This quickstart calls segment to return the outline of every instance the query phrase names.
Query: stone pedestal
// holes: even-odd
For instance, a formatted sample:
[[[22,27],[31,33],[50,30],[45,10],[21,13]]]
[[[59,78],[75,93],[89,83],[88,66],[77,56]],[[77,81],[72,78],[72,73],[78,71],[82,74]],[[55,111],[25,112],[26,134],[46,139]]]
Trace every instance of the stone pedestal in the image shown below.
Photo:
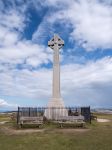
[[[64,104],[64,102],[62,98],[52,98],[48,103],[48,107],[65,107]]]
[[[45,111],[45,114],[44,114],[47,119],[52,120],[57,120],[62,117],[67,116],[68,116],[68,112],[66,108],[64,107],[47,107]]]
[[[64,105],[64,101],[60,98],[60,99],[53,98],[49,101],[48,106],[45,110],[45,115],[47,119],[56,120],[60,117],[63,116],[61,117],[65,116],[68,116],[68,112]]]

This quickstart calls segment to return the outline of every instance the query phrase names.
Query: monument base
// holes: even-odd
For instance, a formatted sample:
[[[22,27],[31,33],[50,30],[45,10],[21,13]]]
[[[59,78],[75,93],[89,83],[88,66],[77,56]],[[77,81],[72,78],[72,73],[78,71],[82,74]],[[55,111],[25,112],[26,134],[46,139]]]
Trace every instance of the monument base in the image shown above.
[[[48,106],[45,110],[44,116],[48,119],[54,120],[58,120],[58,118],[62,116],[63,117],[64,116],[68,116],[68,112],[64,105],[64,103],[62,99],[62,98],[57,99],[59,98],[53,98],[49,101]]]
[[[49,101],[48,106],[49,107],[65,107],[64,102],[62,98],[53,98]]]

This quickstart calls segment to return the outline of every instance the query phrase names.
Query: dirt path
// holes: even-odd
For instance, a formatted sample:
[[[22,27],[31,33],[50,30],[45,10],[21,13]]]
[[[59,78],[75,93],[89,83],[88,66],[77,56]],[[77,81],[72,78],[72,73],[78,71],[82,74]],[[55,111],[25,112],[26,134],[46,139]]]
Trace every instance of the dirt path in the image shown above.
[[[6,134],[12,135],[21,134],[31,133],[44,132],[45,129],[16,129],[9,127],[2,127],[1,126],[0,131]]]
[[[74,128],[76,129],[56,129],[55,131],[59,133],[77,133],[75,132],[83,133],[89,131],[91,129],[78,128],[80,129]]]
[[[2,126],[0,129],[1,132],[9,135],[19,135],[23,134],[38,133],[44,133],[46,131],[60,133],[72,133],[81,132],[79,133],[83,132],[82,133],[89,131],[91,129],[86,129],[80,128],[76,129],[78,128],[72,129],[64,129],[66,128],[60,129],[50,129],[52,130],[48,129],[50,130],[46,129],[15,129],[11,127]]]
[[[110,122],[112,120],[107,119],[103,119],[97,118],[97,122],[103,122],[101,123],[106,122]]]
[[[9,121],[1,121],[0,124],[4,124],[8,122]]]

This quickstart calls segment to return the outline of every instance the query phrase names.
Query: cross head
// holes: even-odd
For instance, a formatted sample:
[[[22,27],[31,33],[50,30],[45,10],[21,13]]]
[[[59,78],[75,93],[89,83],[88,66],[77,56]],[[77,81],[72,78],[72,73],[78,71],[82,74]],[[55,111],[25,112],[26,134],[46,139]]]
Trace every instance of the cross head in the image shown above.
[[[55,45],[57,45],[59,50],[61,48],[64,46],[64,42],[56,33],[53,38],[49,41],[48,40],[48,45],[51,49],[55,49]]]

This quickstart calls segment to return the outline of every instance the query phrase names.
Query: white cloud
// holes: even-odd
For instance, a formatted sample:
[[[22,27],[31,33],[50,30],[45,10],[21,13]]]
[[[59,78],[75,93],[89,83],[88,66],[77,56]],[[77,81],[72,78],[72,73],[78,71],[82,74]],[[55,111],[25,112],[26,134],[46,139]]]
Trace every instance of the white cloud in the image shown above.
[[[16,43],[18,40],[18,35],[15,31],[11,32],[11,31],[4,27],[0,26],[0,34],[1,32],[0,37],[0,46],[9,46]]]
[[[7,72],[7,71],[0,74],[1,79],[0,84],[1,82],[0,88],[1,94],[5,95],[6,94],[12,96],[17,96],[31,98],[37,98],[39,99],[44,97],[44,98],[50,94],[50,87],[48,91],[48,89],[50,81],[51,76],[50,72],[52,71],[45,69],[43,70],[41,69],[37,71],[33,71],[33,72],[26,69],[27,70],[23,69],[25,70],[12,70]]]
[[[21,36],[21,34],[20,34],[23,30],[25,26],[25,16],[19,13],[17,10],[12,9],[10,10],[5,12],[1,11],[0,12],[0,34],[1,32],[0,37],[0,46],[9,46],[13,44],[17,44],[15,43],[18,42],[20,40]]]
[[[100,106],[104,106],[104,107],[108,106],[112,106],[112,102],[111,98],[112,96],[111,92],[112,88],[111,81],[112,83],[112,58],[107,57],[107,58],[102,59],[95,62],[89,62],[85,65],[73,65],[75,64],[67,65],[62,67],[62,74],[61,78],[62,82],[62,88],[63,94],[68,105],[90,105],[99,107]]]
[[[9,10],[3,12],[1,8],[0,11],[0,34],[0,63],[5,65],[4,66],[10,67],[8,68],[10,69],[16,67],[16,65],[23,65],[23,67],[29,67],[27,66],[33,67],[37,67],[44,63],[46,64],[47,63],[51,60],[51,56],[48,49],[44,46],[36,44],[35,44],[31,41],[26,40],[21,38],[22,37],[22,33],[24,29],[27,24],[27,22],[29,19],[30,18],[26,17],[25,11],[27,8],[29,3],[26,3],[26,5],[23,3],[23,5],[16,6],[14,1],[10,3],[13,5],[10,8],[6,8]],[[19,5],[23,1],[18,1]]]
[[[4,107],[8,108],[6,107],[11,108],[17,108],[17,104],[13,104],[7,103],[8,102],[2,99],[0,99],[0,107],[6,108]]]
[[[6,28],[13,29],[18,29],[19,31],[23,30],[24,26],[24,19],[25,19],[23,15],[19,14],[19,12],[13,9],[12,10],[8,10],[10,11],[3,13],[2,11],[0,15],[0,21],[1,19],[0,24]]]
[[[98,83],[96,84],[108,83],[112,81],[112,76],[111,78],[112,72],[112,58],[108,57],[107,57],[105,58],[104,58],[95,62],[89,62],[85,65],[76,65],[72,64],[63,66],[63,74],[66,74],[66,76],[63,75],[63,77],[62,81],[66,82],[66,85],[69,85],[69,86],[67,86],[68,89],[69,87],[70,86],[70,89],[75,86],[77,88],[92,88],[93,84]],[[71,83],[71,84],[69,83],[70,81]]]
[[[72,23],[73,27],[74,28],[72,33],[71,34],[72,38],[79,41],[87,50],[90,50],[98,48],[106,49],[107,48],[112,48],[112,32],[111,28],[112,24],[112,7],[102,4],[98,2],[97,1],[93,2],[84,1],[73,5],[71,7],[68,11],[67,13],[68,15],[68,20],[69,18]]]
[[[30,41],[20,41],[22,42],[18,42],[17,44],[6,47],[2,47],[0,53],[0,63],[6,63],[4,64],[14,65],[14,66],[18,64],[20,64],[24,66],[25,65],[29,65],[33,67],[37,67],[41,65],[42,64],[47,64],[50,60],[51,62],[51,52],[50,54],[49,49],[41,45],[34,44]]]
[[[61,81],[62,97],[64,97],[64,102],[65,100],[66,105],[81,105],[102,106],[108,106],[112,105],[111,97],[112,97],[111,91],[112,89],[111,83],[112,81],[112,60],[110,57],[106,57],[106,58],[99,60],[95,62],[89,62],[84,65],[79,65],[73,64],[65,65],[61,67]],[[52,95],[52,70],[50,69],[41,68],[39,69],[34,71],[26,70],[28,69],[20,70],[15,69],[11,70],[5,71],[0,74],[0,90],[2,95],[6,94],[12,96],[24,97],[37,99],[37,103],[39,100],[44,101],[49,100],[49,99]]]
[[[23,40],[21,38],[21,34],[25,26],[25,14],[20,14],[15,9],[4,14],[1,11],[0,16],[1,20],[0,25],[0,33],[1,31],[0,40],[0,90],[0,94],[3,95],[32,98],[39,100],[45,100],[51,98],[52,86],[52,70],[50,69],[39,67],[43,64],[46,64],[50,61],[52,61],[52,51],[47,48],[43,45],[35,44],[31,41]],[[60,8],[53,12],[52,15],[48,12],[41,23],[37,30],[33,36],[33,40],[39,39],[40,37],[44,38],[43,36],[44,34],[48,35],[49,27],[54,32],[53,26],[55,22],[60,21],[60,23],[65,24],[64,28],[71,27],[73,30],[70,35],[71,39],[76,41],[83,46],[88,50],[94,49],[99,47],[103,49],[110,48],[112,47],[112,38],[111,25],[112,9],[109,5],[95,1],[86,1],[88,0],[80,1],[66,1],[62,0],[61,3]],[[106,57],[102,59],[95,62],[90,61],[82,65],[78,65],[73,63],[61,66],[61,77],[62,95],[67,105],[80,105],[84,104],[89,105],[112,105],[111,97],[112,97],[111,91],[112,89],[111,83],[112,81],[112,57]],[[59,5],[60,1],[58,0],[52,1],[47,1],[49,5],[54,7]],[[5,100],[0,100],[0,105],[4,105],[10,106],[14,104],[8,104]],[[35,70],[30,69],[34,66]],[[3,21],[2,14],[5,19]],[[23,68],[17,68],[21,66]],[[59,9],[62,7],[62,10]]]
[[[20,13],[20,8],[19,10],[14,7],[15,8],[9,9],[10,10],[4,12],[0,11],[0,21],[1,19],[0,26],[0,33],[1,31],[0,38],[0,72],[1,79],[0,84],[1,82],[0,89],[0,94],[14,96],[14,95],[26,97],[34,97],[32,98],[40,97],[44,94],[44,95],[48,95],[48,92],[46,91],[46,87],[45,87],[38,89],[38,82],[39,79],[36,81],[32,79],[42,75],[42,79],[40,80],[43,80],[43,76],[41,72],[41,71],[36,74],[32,72],[27,70],[28,69],[33,67],[37,68],[38,67],[42,64],[46,64],[50,61],[52,61],[51,52],[51,50],[49,53],[49,49],[44,46],[36,44],[35,45],[32,41],[28,41],[24,39],[22,40],[21,38],[22,32],[25,26],[26,18],[24,13]],[[8,106],[8,103],[4,101],[1,103]],[[38,93],[39,91],[39,95],[37,97],[36,93]],[[19,64],[20,66],[22,68],[19,68]],[[23,69],[24,67],[24,70],[20,70]],[[37,83],[37,84],[36,86],[35,83]],[[40,86],[39,84],[40,88],[42,85]],[[12,105],[11,103],[10,106]]]
[[[34,36],[34,38],[36,34],[37,36],[41,28],[41,36],[43,31],[44,34],[46,31],[46,27],[52,27],[46,32],[50,32],[55,31],[53,28],[53,25],[58,22],[59,23],[65,28],[69,27],[72,31],[71,30],[71,34],[69,34],[71,40],[76,41],[76,42],[87,50],[89,51],[92,50],[99,48],[103,49],[107,49],[112,48],[112,5],[110,5],[111,1],[107,2],[106,0],[102,1],[102,2],[98,0],[80,0],[76,1],[72,0],[71,1],[61,0],[63,1],[55,0],[56,1],[47,0],[45,4],[47,3],[49,6],[53,6],[55,8],[59,6],[59,8],[54,11],[47,13],[45,17],[45,22],[44,19],[37,30],[37,34],[35,31]],[[43,25],[44,23],[44,27]]]
[[[0,2],[0,47],[4,47],[9,46],[16,45],[18,41],[19,41],[24,37],[22,37],[23,32],[29,21],[29,16],[26,17],[26,11],[28,8],[28,7],[27,3],[23,3],[25,2],[21,0],[17,1],[19,0],[11,0],[13,1],[7,0],[7,2],[4,2],[3,0],[1,1]]]

